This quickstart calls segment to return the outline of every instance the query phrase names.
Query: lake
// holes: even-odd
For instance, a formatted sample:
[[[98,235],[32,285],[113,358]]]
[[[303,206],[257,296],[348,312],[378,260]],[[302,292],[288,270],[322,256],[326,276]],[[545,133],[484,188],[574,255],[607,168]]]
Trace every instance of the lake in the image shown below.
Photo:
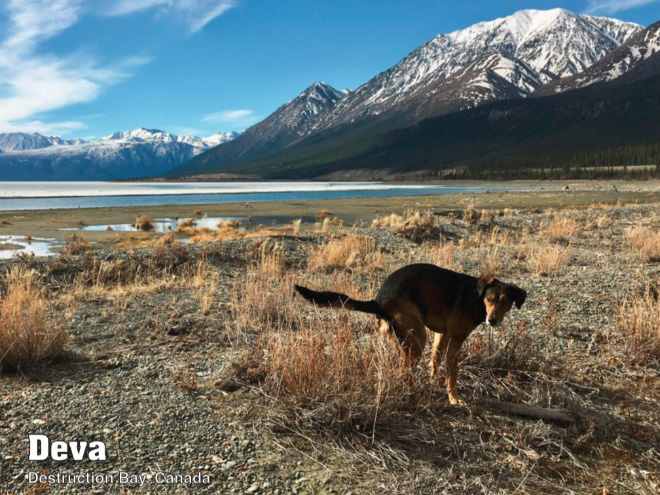
[[[468,185],[464,184],[448,185],[406,185],[371,182],[186,182],[179,183],[113,182],[0,182],[0,211],[21,210],[89,208],[124,206],[142,206],[277,201],[296,201],[309,200],[431,195],[457,193],[516,191],[531,190],[530,186],[514,185],[505,183]]]

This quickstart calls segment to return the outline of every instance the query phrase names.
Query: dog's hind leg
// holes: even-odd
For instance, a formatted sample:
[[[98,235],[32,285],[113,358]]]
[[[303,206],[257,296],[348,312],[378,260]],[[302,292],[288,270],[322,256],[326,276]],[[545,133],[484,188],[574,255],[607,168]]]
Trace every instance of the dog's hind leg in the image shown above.
[[[392,327],[399,343],[411,367],[415,366],[418,362],[423,352],[426,342],[426,331],[424,323],[418,316],[404,313],[400,313],[394,316],[392,323]]]

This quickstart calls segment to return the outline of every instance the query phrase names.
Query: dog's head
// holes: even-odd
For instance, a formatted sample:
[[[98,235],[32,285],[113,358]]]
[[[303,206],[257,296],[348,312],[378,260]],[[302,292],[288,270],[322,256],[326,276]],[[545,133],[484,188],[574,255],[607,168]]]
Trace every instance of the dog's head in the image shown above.
[[[513,284],[504,283],[491,276],[482,276],[478,282],[477,289],[480,299],[484,302],[486,313],[486,323],[491,326],[496,326],[500,324],[514,303],[519,310],[526,300],[526,291]]]

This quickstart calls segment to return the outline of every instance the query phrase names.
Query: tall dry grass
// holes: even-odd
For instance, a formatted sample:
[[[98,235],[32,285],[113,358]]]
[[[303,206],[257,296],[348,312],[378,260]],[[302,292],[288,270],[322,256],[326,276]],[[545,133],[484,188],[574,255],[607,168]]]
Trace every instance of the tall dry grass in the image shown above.
[[[660,362],[660,300],[657,287],[648,284],[642,293],[626,298],[621,305],[619,313],[617,328],[623,340],[626,353],[629,359],[636,363]]]
[[[90,244],[82,234],[76,233],[75,232],[70,235],[65,236],[65,242],[62,248],[62,253],[66,255],[77,255],[81,254],[85,252],[90,248]]]
[[[389,422],[399,414],[428,403],[430,396],[427,384],[418,377],[414,378],[401,352],[380,336],[354,323],[346,314],[333,313],[331,318],[307,320],[294,332],[285,328],[280,331],[266,331],[260,344],[261,368],[265,374],[265,389],[294,421],[340,431],[353,430],[357,427],[363,430],[373,430]]]
[[[61,354],[67,339],[67,334],[65,328],[56,322],[48,320],[48,304],[41,289],[36,282],[36,273],[32,270],[15,267],[5,274],[6,292],[0,304],[0,367],[12,369],[23,369],[56,358]]]
[[[436,239],[440,237],[442,233],[440,226],[432,210],[426,210],[422,211],[407,208],[402,216],[394,213],[383,217],[379,216],[372,221],[372,228],[376,228],[391,227],[394,233],[415,242],[421,242]]]
[[[547,245],[536,248],[529,257],[528,264],[530,271],[537,276],[548,276],[563,267],[567,265],[571,258],[572,252],[572,248],[569,246],[564,247],[556,245]]]
[[[380,269],[384,268],[384,258],[382,252],[375,248],[375,244],[373,239],[365,236],[359,236],[351,234],[332,240],[324,244],[312,249],[309,253],[307,261],[308,267],[312,270],[329,271],[340,269],[362,267],[367,267],[375,269]]]
[[[627,230],[624,234],[625,240],[630,250],[636,251],[652,262],[660,261],[660,232],[651,229],[651,228],[644,226],[639,226]]]
[[[568,244],[581,230],[577,221],[569,216],[563,215],[556,215],[550,220],[542,222],[540,226],[540,237],[552,242]]]

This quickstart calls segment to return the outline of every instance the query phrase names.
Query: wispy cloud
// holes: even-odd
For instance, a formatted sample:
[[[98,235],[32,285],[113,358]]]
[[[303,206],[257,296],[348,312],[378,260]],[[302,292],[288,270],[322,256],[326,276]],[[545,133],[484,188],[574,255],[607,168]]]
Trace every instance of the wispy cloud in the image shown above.
[[[586,12],[589,13],[595,13],[612,14],[623,11],[657,2],[660,0],[590,0]]]
[[[229,110],[216,112],[205,115],[202,119],[203,123],[216,125],[231,126],[235,129],[238,128],[243,128],[253,124],[261,120],[261,117],[254,113],[254,111],[247,109],[240,109],[238,110]]]
[[[201,29],[211,21],[237,5],[236,0],[119,0],[105,13],[115,16],[125,15],[140,11],[151,9],[155,9],[158,13],[171,16],[182,20],[187,25],[191,32],[195,32]]]
[[[4,6],[9,18],[6,36],[0,43],[0,80],[2,84],[2,95],[0,99],[0,131],[9,132],[21,131],[54,134],[66,133],[84,127],[84,123],[76,121],[45,122],[35,117],[41,114],[78,103],[93,101],[106,86],[116,83],[129,76],[133,68],[148,61],[143,58],[128,58],[117,64],[102,66],[96,59],[79,54],[64,57],[39,51],[41,43],[60,34],[78,21],[83,11],[83,0],[11,0]]]

